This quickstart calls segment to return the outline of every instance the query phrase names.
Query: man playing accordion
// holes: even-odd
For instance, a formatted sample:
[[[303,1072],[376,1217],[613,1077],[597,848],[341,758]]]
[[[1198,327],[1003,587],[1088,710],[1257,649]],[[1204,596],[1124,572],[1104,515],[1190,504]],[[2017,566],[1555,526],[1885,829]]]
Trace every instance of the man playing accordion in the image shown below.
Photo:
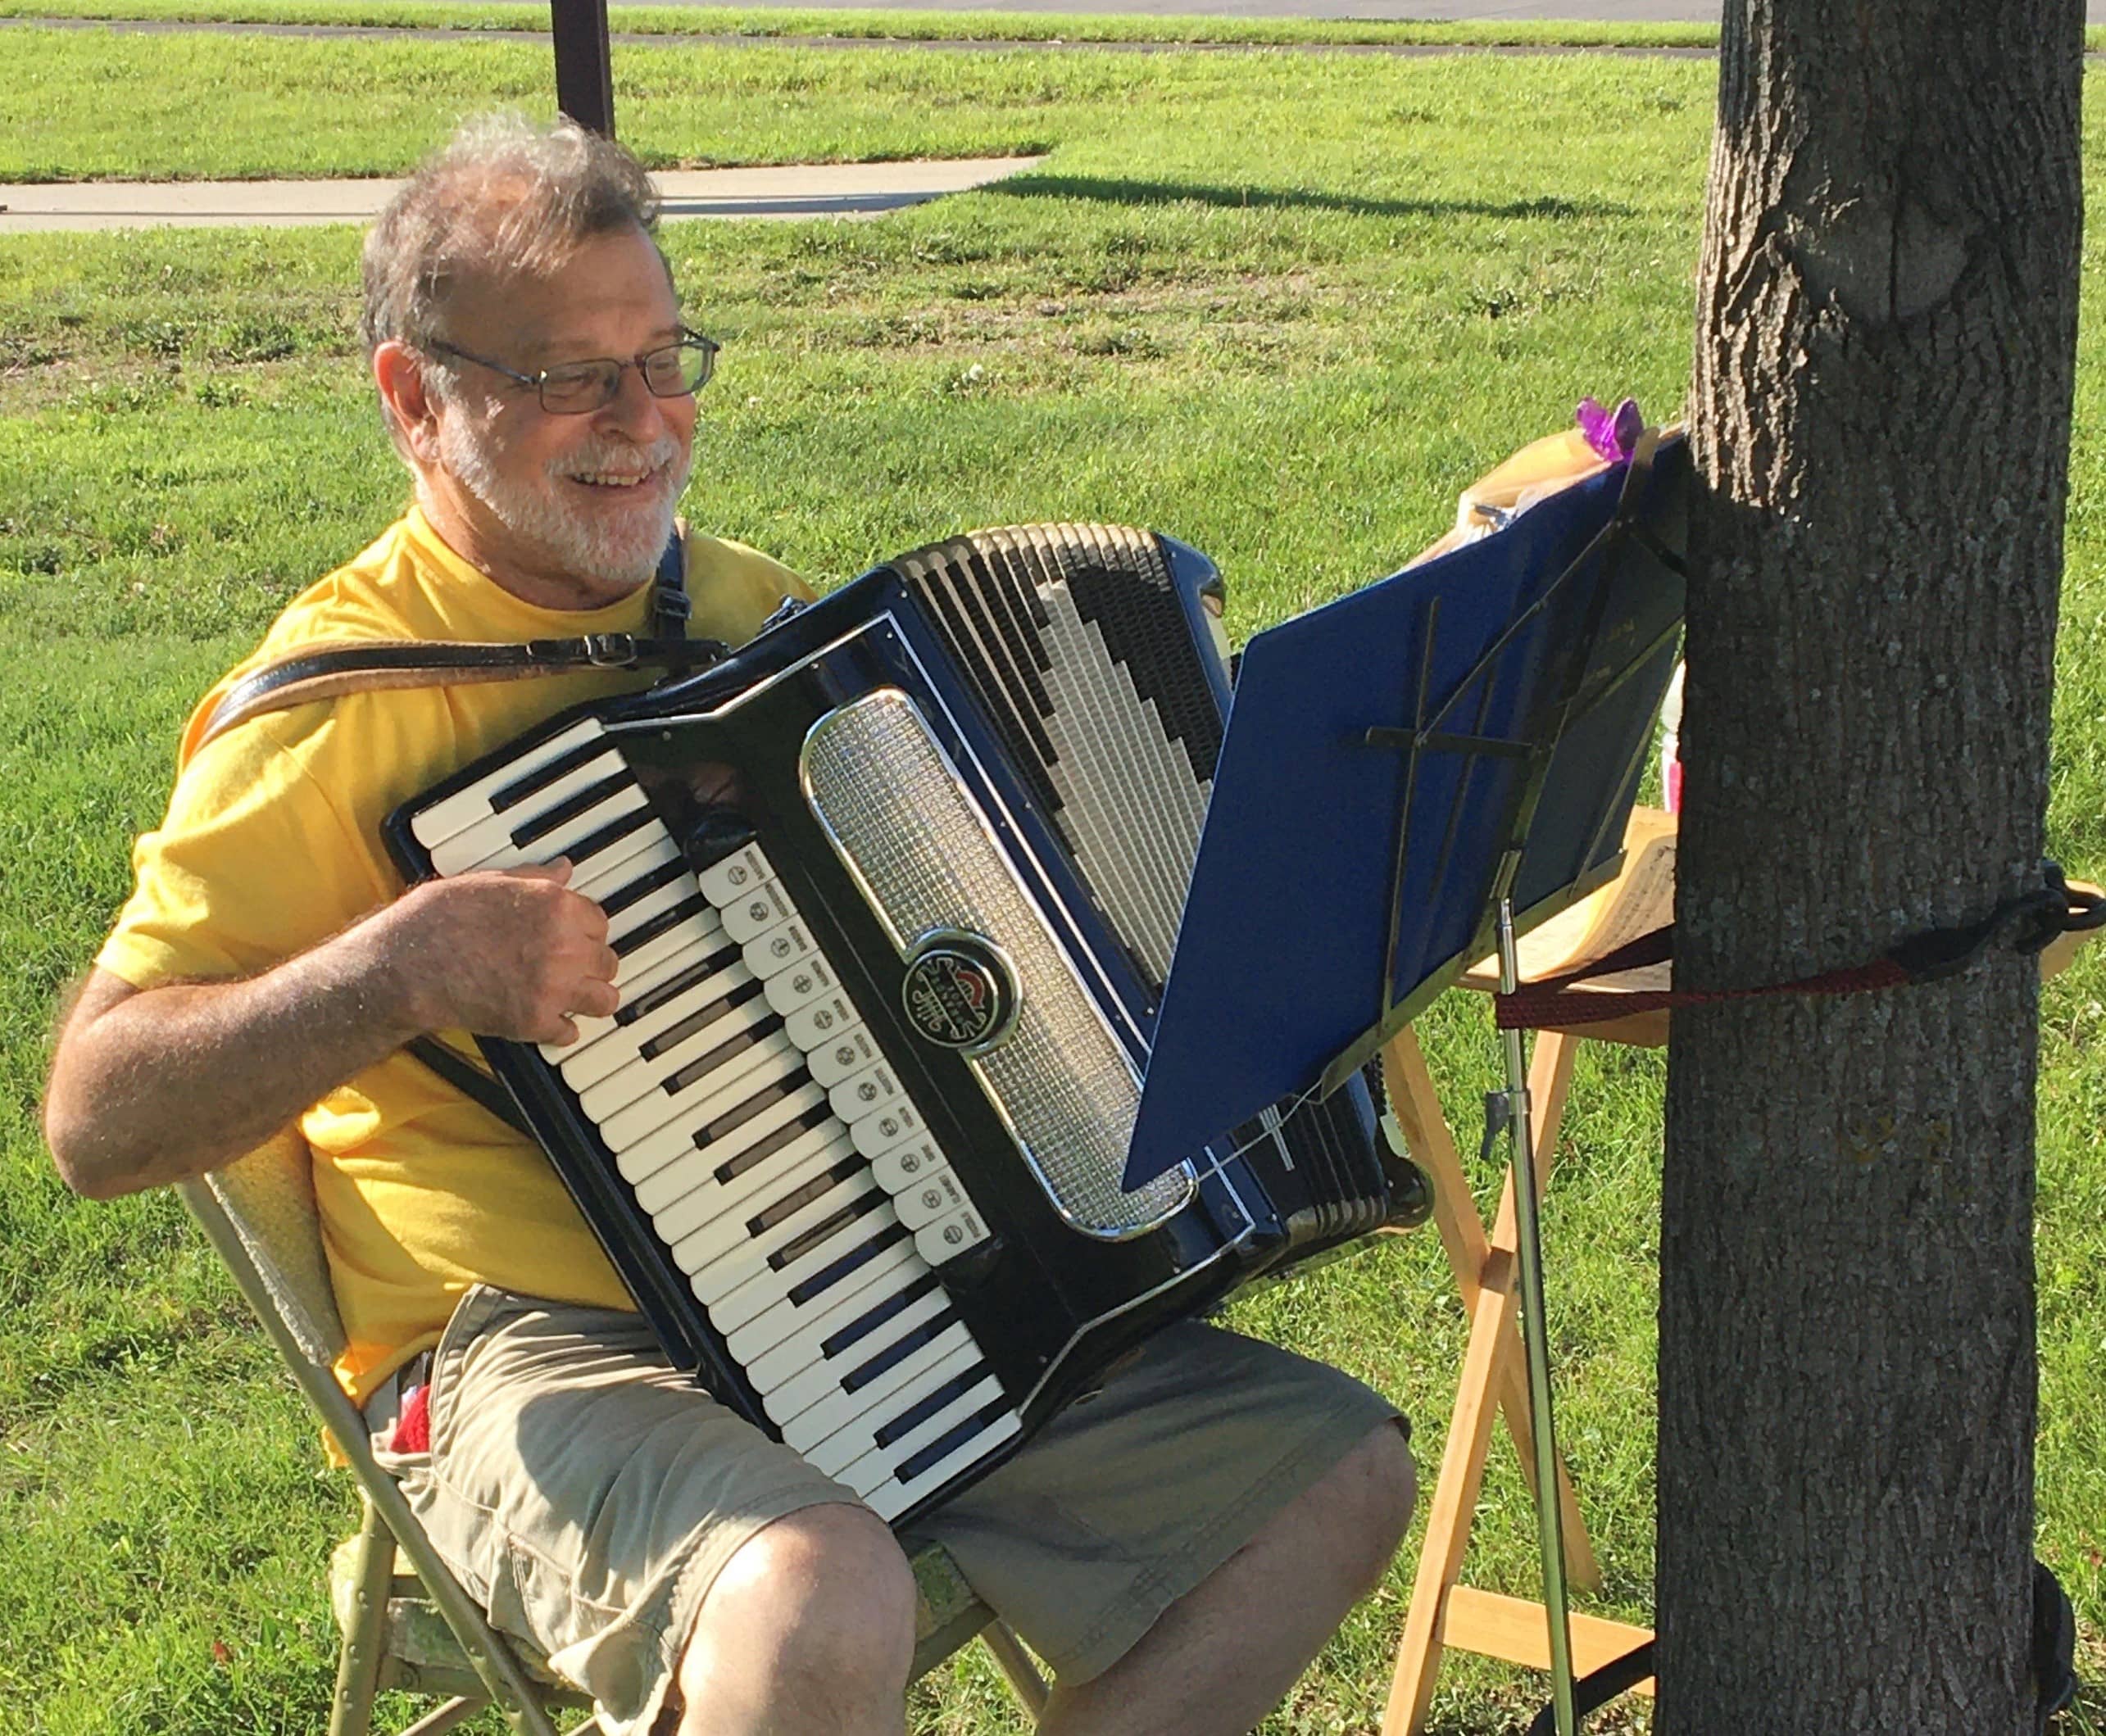
[[[415,504],[371,546],[291,602],[257,649],[199,708],[165,823],[137,844],[137,887],[62,1022],[44,1111],[51,1149],[68,1184],[99,1199],[202,1174],[295,1125],[310,1148],[331,1275],[349,1343],[337,1370],[442,1552],[492,1614],[596,1699],[610,1732],[896,1732],[913,1647],[914,1583],[892,1530],[846,1490],[669,1367],[548,1160],[535,1145],[402,1051],[425,1032],[561,1044],[617,1006],[607,915],[556,865],[466,873],[405,890],[381,843],[383,820],[403,800],[562,707],[637,687],[634,673],[594,669],[543,680],[363,691],[256,716],[206,741],[202,721],[242,673],[302,648],[365,641],[509,641],[644,631],[715,347],[682,324],[647,176],[620,147],[571,127],[472,125],[405,185],[365,242],[364,333],[385,425],[415,481]],[[918,1521],[1055,1673],[1046,1731],[1235,1732],[1262,1717],[1384,1568],[1409,1520],[1413,1478],[1403,1423],[1384,1399],[1337,1372],[1228,1333],[1190,1323],[1162,1331],[998,1468]],[[689,535],[684,560],[693,635],[741,643],[801,583],[783,566],[739,544]]]

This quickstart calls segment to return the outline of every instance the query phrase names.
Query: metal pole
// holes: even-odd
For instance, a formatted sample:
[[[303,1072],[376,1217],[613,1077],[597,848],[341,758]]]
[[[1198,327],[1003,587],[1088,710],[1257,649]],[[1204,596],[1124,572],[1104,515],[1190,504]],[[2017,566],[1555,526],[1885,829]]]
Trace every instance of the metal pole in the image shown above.
[[[1559,1736],[1576,1736],[1577,1728],[1568,1602],[1565,1575],[1555,1438],[1543,1284],[1535,1147],[1522,1032],[1510,1029],[1504,1033],[1508,1077],[1508,1125],[1513,1145],[1523,1322],[1534,1443],[1536,1503],[1544,1602],[1548,1624],[1555,1728]],[[1498,908],[1498,950],[1501,992],[1514,993],[1518,983],[1518,955],[1513,921],[1509,874],[1504,875]]]
[[[551,0],[551,23],[558,109],[584,128],[612,139],[615,133],[607,0]]]

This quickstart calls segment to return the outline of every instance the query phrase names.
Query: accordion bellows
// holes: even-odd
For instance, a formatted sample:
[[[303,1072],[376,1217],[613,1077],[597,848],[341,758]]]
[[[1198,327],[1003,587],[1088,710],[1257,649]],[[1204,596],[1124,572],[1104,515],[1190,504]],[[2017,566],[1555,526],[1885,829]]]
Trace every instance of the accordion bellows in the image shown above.
[[[1092,889],[1158,990],[1166,977],[1222,738],[1221,715],[1172,593],[1169,571],[1155,537],[1125,526],[1056,524],[982,531],[901,556],[890,564],[920,592],[952,655],[1002,734],[1013,764],[1053,815]]]

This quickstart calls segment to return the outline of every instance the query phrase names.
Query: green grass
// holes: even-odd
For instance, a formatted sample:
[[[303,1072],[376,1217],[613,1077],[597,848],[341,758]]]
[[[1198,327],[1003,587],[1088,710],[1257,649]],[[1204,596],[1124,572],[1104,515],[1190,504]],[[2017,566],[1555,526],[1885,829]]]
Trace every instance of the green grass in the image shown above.
[[[1268,44],[1385,43],[1446,46],[1594,46],[1706,48],[1716,46],[1718,29],[1699,24],[1575,20],[1475,20],[1459,23],[1227,18],[1193,16],[1136,16],[1083,12],[1023,15],[995,11],[961,12],[621,4],[610,7],[611,30],[673,36],[840,37],[934,41],[1152,42]],[[423,29],[548,31],[547,7],[505,0],[0,0],[0,17],[302,24]]]
[[[1441,528],[1459,487],[1520,442],[1562,424],[1578,396],[1634,391],[1659,415],[1682,393],[1713,72],[1687,62],[1274,57],[871,56],[777,51],[634,57],[624,127],[657,161],[743,161],[946,148],[1054,152],[1035,175],[871,223],[674,225],[667,241],[694,316],[728,344],[709,401],[689,512],[824,579],[970,524],[1098,515],[1158,526],[1205,548],[1225,569],[1237,637],[1388,570]],[[157,817],[186,708],[290,592],[379,530],[403,497],[350,338],[357,237],[347,230],[0,238],[0,824],[11,883],[0,925],[0,1715],[51,1736],[319,1729],[330,1686],[322,1557],[352,1512],[287,1385],[168,1195],[93,1206],[62,1193],[34,1132],[48,1011],[125,895],[128,840]],[[470,106],[538,98],[546,66],[529,47],[347,43],[160,41],[0,31],[0,173],[190,172],[401,167]],[[1652,1351],[1662,1064],[1656,1055],[1595,1046],[1583,1058],[1546,1220],[1564,1435],[1609,1581],[1600,1611],[1643,1617],[1651,1572]],[[2041,1108],[2041,1545],[2079,1600],[2092,1679],[2106,1679],[2106,1430],[2096,1398],[2106,1321],[2106,951],[2049,990]],[[1431,1484],[1465,1330],[1435,1240],[1423,1235],[1246,1299],[1237,1319],[1373,1380],[1411,1412]],[[2106,369],[2095,286],[2085,305],[2051,821],[2054,850],[2074,874],[2106,873]],[[1272,1720],[1268,1736],[1370,1729],[1378,1720],[1416,1545]],[[1422,1031],[1468,1146],[1496,1053],[1482,1003],[1450,996]],[[1531,1589],[1533,1534],[1513,1455],[1496,1450],[1470,1577],[1494,1589]],[[1538,1681],[1461,1659],[1443,1676],[1435,1728],[1459,1736],[1518,1728]],[[916,1693],[917,1727],[964,1736],[1019,1727],[971,1652]],[[240,124],[193,124],[216,79],[243,92]],[[2073,1730],[2106,1736],[2096,1690]],[[68,94],[95,87],[99,122]]]
[[[1441,93],[1496,90],[1509,63],[1443,62],[1400,88],[1379,60],[1268,55],[1252,60],[1193,52],[1133,56],[1069,53],[1020,47],[987,54],[923,56],[740,47],[624,49],[616,92],[624,139],[655,166],[883,160],[1046,150],[1074,138],[1149,139],[1171,122],[1219,129],[1225,141],[1244,136],[1237,106],[1250,93],[1290,154],[1360,100],[1364,170],[1348,180],[1296,188],[1251,183],[1237,152],[1219,153],[1209,197],[1307,196],[1313,209],[1411,211],[1433,156],[1468,143],[1473,118]],[[306,40],[190,34],[157,36],[25,28],[0,32],[0,181],[384,174],[404,170],[461,116],[506,104],[538,111],[549,107],[549,52],[534,41]],[[1661,79],[1649,61],[1604,74],[1609,88],[1659,112],[1710,112],[1701,70],[1685,67]],[[1532,70],[1527,85],[1576,94],[1595,77],[1585,63],[1567,60]],[[229,93],[213,125],[197,125],[196,93],[219,83]],[[1614,116],[1582,118],[1578,136],[1612,151]],[[1455,193],[1474,209],[1516,203],[1495,190]],[[1620,190],[1589,185],[1585,197],[1607,210],[1622,204]],[[1391,97],[1396,88],[1431,93],[1425,105]],[[1120,161],[1128,167],[1150,159],[1132,150]],[[1530,186],[1518,200],[1554,196]]]

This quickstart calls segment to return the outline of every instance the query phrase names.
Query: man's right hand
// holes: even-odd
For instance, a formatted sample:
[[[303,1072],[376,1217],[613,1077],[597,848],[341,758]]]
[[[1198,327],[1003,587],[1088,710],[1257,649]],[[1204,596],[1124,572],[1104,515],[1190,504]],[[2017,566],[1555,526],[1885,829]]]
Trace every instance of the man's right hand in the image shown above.
[[[44,1101],[45,1133],[62,1176],[77,1192],[106,1198],[201,1173],[253,1149],[336,1087],[426,1031],[455,1028],[523,1041],[570,1043],[578,1035],[572,1015],[607,1016],[618,1004],[606,916],[597,904],[568,888],[569,864],[470,874],[421,885],[312,949],[252,978],[136,988],[105,970],[93,970],[61,1023]]]
[[[597,904],[569,888],[570,863],[561,859],[546,866],[474,873],[424,883],[408,892],[384,918],[392,960],[400,976],[411,1021],[420,1030],[459,1028],[484,1036],[559,1045],[577,1040],[576,1016],[609,1017],[620,1004],[614,981],[620,960],[607,943],[608,918]]]

